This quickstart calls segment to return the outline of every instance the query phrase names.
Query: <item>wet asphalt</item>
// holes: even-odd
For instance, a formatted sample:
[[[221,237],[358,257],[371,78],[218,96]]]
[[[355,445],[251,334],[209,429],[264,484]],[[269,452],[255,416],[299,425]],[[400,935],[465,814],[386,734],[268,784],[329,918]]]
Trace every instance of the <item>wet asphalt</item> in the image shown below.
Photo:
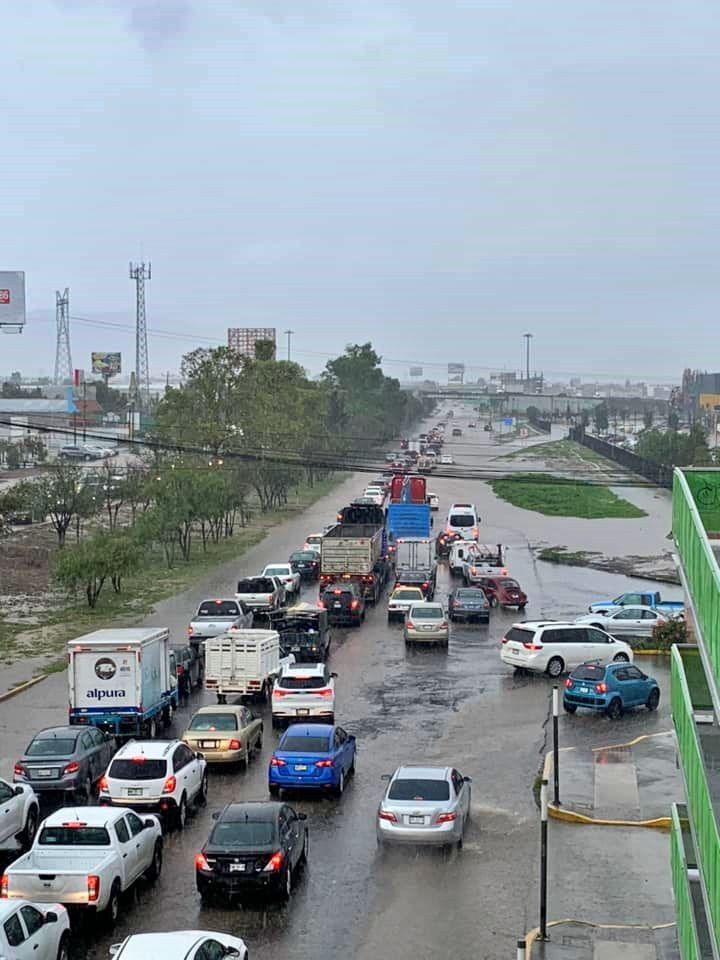
[[[212,813],[231,800],[267,798],[267,763],[277,739],[266,707],[254,707],[265,719],[264,753],[245,770],[211,770],[208,806],[195,812],[183,832],[166,834],[163,874],[153,887],[141,882],[127,899],[121,919],[112,933],[86,923],[76,932],[71,960],[107,958],[110,945],[135,932],[196,928],[223,930],[244,937],[254,960],[324,960],[341,956],[400,960],[448,956],[470,958],[513,956],[516,938],[537,923],[538,814],[532,789],[549,742],[550,682],[546,677],[517,676],[499,660],[500,639],[509,625],[521,617],[514,611],[493,610],[489,627],[454,624],[448,649],[405,650],[401,625],[388,625],[383,599],[358,629],[335,629],[330,663],[338,675],[336,720],[358,738],[357,772],[340,800],[295,795],[285,799],[308,816],[311,855],[288,906],[245,902],[225,909],[202,907],[194,883],[194,857],[209,833]],[[403,762],[450,763],[472,778],[472,817],[461,853],[394,851],[381,857],[375,843],[375,813],[383,788],[381,775]],[[523,618],[579,616],[591,600],[614,595],[637,583],[620,576],[535,562],[522,528],[524,511],[516,511],[511,525],[493,525],[493,496],[486,484],[441,478],[428,484],[441,500],[435,530],[452,500],[472,500],[479,505],[485,540],[509,545],[508,566],[531,598]],[[300,517],[275,530],[243,560],[240,572],[228,567],[183,596],[161,605],[147,623],[167,623],[179,638],[197,601],[232,589],[234,578],[271,560],[282,560],[361,488],[363,478],[355,477]],[[615,722],[585,713],[559,719],[563,746],[615,744],[644,733],[669,729],[669,673],[665,658],[643,658],[642,667],[658,678],[664,696],[658,713],[634,712]],[[39,702],[21,698],[1,706],[4,761],[27,740],[27,732],[63,720],[66,699],[63,675],[49,678]],[[176,714],[170,735],[180,736],[195,708],[214,700],[201,690]],[[549,541],[561,542],[556,533],[574,522],[547,518]],[[438,576],[438,598],[453,588],[445,565]],[[467,431],[455,455],[459,463],[471,440]],[[317,588],[307,587],[304,596],[314,599]]]

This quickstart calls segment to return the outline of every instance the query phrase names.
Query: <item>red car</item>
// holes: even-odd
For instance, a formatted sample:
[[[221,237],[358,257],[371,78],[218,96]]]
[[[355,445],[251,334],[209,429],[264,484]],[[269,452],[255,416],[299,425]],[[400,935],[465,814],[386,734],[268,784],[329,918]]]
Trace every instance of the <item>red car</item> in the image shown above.
[[[482,578],[477,585],[483,589],[492,607],[515,607],[519,610],[523,610],[528,602],[527,596],[515,579],[503,576]]]

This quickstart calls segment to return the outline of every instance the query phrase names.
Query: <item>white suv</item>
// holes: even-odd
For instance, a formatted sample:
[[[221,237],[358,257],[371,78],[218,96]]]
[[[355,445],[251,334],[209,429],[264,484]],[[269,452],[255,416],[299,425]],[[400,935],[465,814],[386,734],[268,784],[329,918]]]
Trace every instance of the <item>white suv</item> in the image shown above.
[[[311,664],[295,664],[284,667],[274,687],[272,695],[272,722],[274,727],[291,720],[300,720],[310,718],[321,718],[330,724],[334,723],[335,701],[335,673],[329,673],[326,663],[313,663]]]
[[[550,677],[556,677],[589,661],[597,661],[604,664],[613,661],[633,662],[633,652],[630,646],[599,629],[578,624],[555,621],[527,621],[514,624],[503,637],[501,651],[501,661],[518,669],[524,669],[547,673]]]
[[[194,752],[180,740],[157,740],[139,741],[131,740],[117,751],[99,785],[99,802],[103,805],[115,805],[140,811],[157,812],[167,817],[179,828],[184,827],[189,804],[204,804],[207,797],[207,764],[202,754]]]

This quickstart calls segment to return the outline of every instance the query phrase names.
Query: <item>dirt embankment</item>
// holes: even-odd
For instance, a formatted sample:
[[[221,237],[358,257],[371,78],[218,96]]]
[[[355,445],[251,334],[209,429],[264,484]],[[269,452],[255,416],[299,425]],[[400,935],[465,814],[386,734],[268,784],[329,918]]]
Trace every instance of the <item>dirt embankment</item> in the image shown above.
[[[601,552],[593,551],[570,551],[564,546],[554,546],[552,547],[534,547],[534,552],[538,559],[548,562],[573,566],[580,566],[592,569],[671,584],[681,584],[671,552],[653,556],[607,556]]]

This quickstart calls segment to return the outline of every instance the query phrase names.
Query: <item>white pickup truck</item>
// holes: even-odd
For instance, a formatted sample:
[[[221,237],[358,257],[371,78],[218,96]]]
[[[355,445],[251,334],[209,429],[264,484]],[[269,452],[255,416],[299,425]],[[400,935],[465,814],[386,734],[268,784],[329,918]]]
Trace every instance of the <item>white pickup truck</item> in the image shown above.
[[[7,866],[0,882],[0,896],[5,899],[26,899],[36,903],[59,903],[68,908],[81,908],[105,915],[109,923],[114,924],[120,912],[121,894],[130,888],[140,876],[145,875],[152,880],[156,879],[162,869],[162,832],[160,821],[153,815],[142,818],[127,808],[85,807],[71,807],[58,810],[42,822],[31,850]]]
[[[188,628],[188,642],[192,644],[199,644],[204,640],[214,637],[223,635],[230,629],[251,628],[253,624],[253,615],[249,608],[240,600],[228,598],[206,599],[201,603]]]

